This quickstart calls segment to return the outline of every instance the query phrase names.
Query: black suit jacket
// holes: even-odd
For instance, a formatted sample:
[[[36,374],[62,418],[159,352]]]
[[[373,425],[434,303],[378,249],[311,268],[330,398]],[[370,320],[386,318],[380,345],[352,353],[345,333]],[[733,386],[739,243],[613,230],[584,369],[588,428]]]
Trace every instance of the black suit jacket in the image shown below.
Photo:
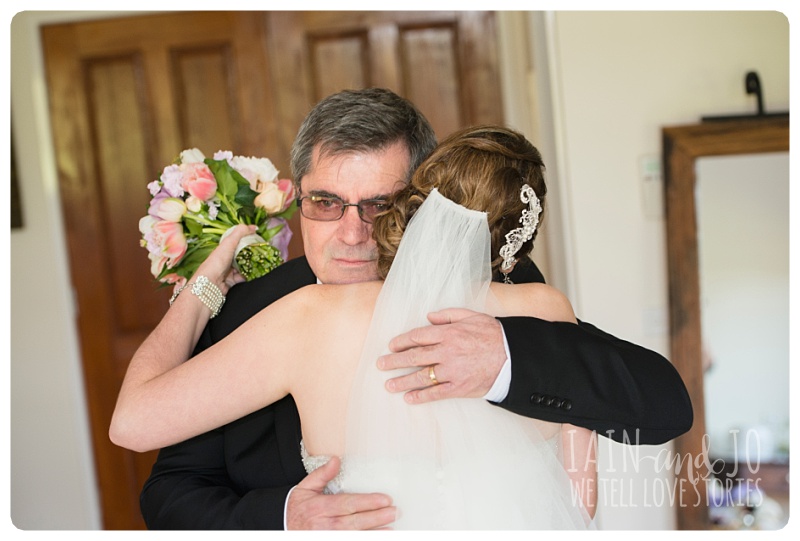
[[[553,422],[573,423],[617,440],[635,443],[662,443],[690,429],[692,422],[692,409],[685,386],[672,365],[660,355],[611,336],[588,324],[551,323],[532,318],[500,318],[512,353],[512,379],[508,397],[498,405],[516,413]],[[291,395],[280,401],[221,428],[162,450],[141,493],[141,510],[149,529],[282,529],[285,500],[290,489],[306,476],[298,451],[301,436],[299,416]],[[288,262],[261,279],[238,285],[230,290],[224,310],[206,328],[194,353],[213,345],[273,301],[316,280],[304,257]],[[517,268],[511,278],[517,282],[545,281],[536,267],[532,264]]]

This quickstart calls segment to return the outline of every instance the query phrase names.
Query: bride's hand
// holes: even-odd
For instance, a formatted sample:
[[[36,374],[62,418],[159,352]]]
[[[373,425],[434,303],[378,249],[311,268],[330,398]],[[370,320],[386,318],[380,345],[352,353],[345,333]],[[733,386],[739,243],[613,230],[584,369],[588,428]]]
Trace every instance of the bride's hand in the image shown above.
[[[240,224],[231,229],[229,233],[222,239],[219,245],[198,268],[196,275],[204,275],[220,288],[224,296],[233,285],[245,281],[244,277],[233,268],[233,262],[237,245],[242,238],[255,232],[257,226]]]

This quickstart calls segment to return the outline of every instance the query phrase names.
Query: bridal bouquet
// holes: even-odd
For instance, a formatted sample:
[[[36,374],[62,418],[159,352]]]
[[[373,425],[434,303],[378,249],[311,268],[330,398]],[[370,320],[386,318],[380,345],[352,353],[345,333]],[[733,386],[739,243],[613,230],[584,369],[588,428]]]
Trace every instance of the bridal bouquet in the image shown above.
[[[147,185],[152,196],[147,215],[140,219],[141,245],[147,249],[153,276],[163,284],[185,284],[229,230],[237,224],[256,224],[257,232],[242,239],[237,248],[234,266],[248,281],[264,275],[288,259],[288,245],[292,235],[287,223],[297,208],[292,182],[288,179],[278,179],[278,172],[268,158],[234,156],[230,151],[219,151],[208,159],[197,149],[183,150],[176,162],[164,168],[160,177]]]

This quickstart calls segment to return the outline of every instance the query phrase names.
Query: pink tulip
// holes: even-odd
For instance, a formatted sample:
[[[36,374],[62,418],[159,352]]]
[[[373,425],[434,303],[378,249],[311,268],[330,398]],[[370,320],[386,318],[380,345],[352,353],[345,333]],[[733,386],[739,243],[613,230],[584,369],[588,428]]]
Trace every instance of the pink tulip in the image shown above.
[[[156,254],[152,252],[148,254],[151,264],[151,274],[157,279],[167,262],[167,258]]]
[[[172,222],[180,222],[187,210],[186,204],[182,199],[176,198],[166,198],[156,202],[154,197],[152,204],[150,214],[167,221]]]
[[[158,212],[161,202],[171,196],[169,194],[166,190],[162,190],[153,197],[150,202],[148,210],[148,214],[154,218],[158,218]]]
[[[211,199],[215,196],[217,188],[217,184],[212,172],[205,163],[190,163],[184,165],[182,188],[191,195],[203,201],[207,201]]]
[[[286,196],[282,210],[286,210],[294,199],[296,195],[293,183],[290,179],[281,179],[277,181],[277,183],[279,189],[286,194]]]
[[[153,240],[160,249],[160,254],[168,259],[166,267],[171,268],[182,258],[186,251],[188,246],[187,241],[183,233],[183,228],[180,223],[165,221],[159,221],[152,225],[153,236]]]
[[[174,284],[178,287],[184,286],[187,281],[187,279],[181,276],[176,273],[171,273],[164,276],[160,281],[167,284]]]

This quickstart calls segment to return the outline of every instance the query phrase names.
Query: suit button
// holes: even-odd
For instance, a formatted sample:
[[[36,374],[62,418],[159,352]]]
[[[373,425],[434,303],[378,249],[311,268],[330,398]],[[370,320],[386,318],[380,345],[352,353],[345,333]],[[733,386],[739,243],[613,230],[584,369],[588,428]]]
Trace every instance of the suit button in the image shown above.
[[[550,406],[552,406],[555,401],[558,400],[554,397],[549,397],[551,396],[547,397],[545,401],[544,400],[545,405]]]
[[[540,394],[538,393],[534,393],[530,398],[531,403],[536,404],[541,404],[542,401],[544,397]]]
[[[551,405],[555,408],[561,408],[564,401],[565,400],[561,399],[556,398]]]
[[[566,399],[564,400],[563,400],[561,405],[559,406],[563,409],[567,411],[571,410],[572,406],[571,401]]]

